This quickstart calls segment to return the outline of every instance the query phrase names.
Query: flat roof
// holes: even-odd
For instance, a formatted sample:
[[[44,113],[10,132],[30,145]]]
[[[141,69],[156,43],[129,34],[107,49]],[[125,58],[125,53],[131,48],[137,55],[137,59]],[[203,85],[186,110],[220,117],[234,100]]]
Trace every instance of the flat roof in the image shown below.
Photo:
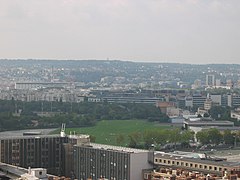
[[[0,163],[0,168],[6,172],[6,171],[12,174],[17,176],[21,176],[23,174],[27,172],[27,169],[20,167],[15,166],[8,164],[4,163]]]
[[[194,125],[234,125],[234,122],[228,121],[207,121],[201,120],[193,121],[185,120],[184,122],[185,124]]]
[[[130,153],[146,153],[150,151],[147,150],[139,149],[124,147],[119,146],[107,145],[102,144],[90,143],[90,145],[88,146],[80,146],[83,147],[87,147],[96,149],[100,149],[112,151],[118,151]]]
[[[8,137],[12,138],[13,137],[22,137],[24,133],[39,132],[41,132],[42,135],[40,136],[44,136],[45,134],[45,136],[49,134],[53,131],[57,129],[57,128],[53,129],[28,129],[22,130],[6,131],[0,132],[0,139],[4,137],[6,139]],[[24,136],[26,136],[25,134]]]
[[[240,162],[232,162],[224,160],[220,161],[214,161],[214,157],[213,159],[208,159],[194,158],[190,158],[182,156],[176,156],[172,154],[164,153],[157,153],[159,154],[155,154],[155,158],[165,158],[171,160],[180,160],[185,161],[202,164],[206,164],[219,166],[232,167],[240,166]]]
[[[13,136],[8,135],[4,136],[5,135],[1,135],[0,140],[13,139],[31,139],[44,138],[57,137],[61,137],[61,136],[57,134],[58,135],[54,134],[56,135],[19,135],[21,136],[14,135],[16,136],[12,135]]]
[[[2,174],[7,176],[8,178],[9,174],[13,175],[17,177],[20,177],[25,174],[28,173],[28,169],[22,167],[16,166],[13,165],[0,162],[0,168],[1,168],[0,174],[1,173],[3,173]],[[32,172],[34,170],[47,170],[44,168],[31,168]],[[55,175],[47,174],[47,176],[56,177]],[[1,171],[4,171],[4,172],[1,172]],[[4,173],[7,172],[9,173]]]
[[[213,127],[221,131],[225,130],[238,131],[240,130],[240,127],[236,126],[231,127],[233,126],[230,127],[229,126],[227,127],[223,127],[215,126]],[[207,127],[203,127],[202,129],[209,129]]]

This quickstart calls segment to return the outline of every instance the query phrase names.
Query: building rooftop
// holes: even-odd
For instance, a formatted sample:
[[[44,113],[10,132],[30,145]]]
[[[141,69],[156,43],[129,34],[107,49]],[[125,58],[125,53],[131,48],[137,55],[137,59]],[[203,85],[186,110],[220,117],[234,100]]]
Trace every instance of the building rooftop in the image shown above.
[[[240,162],[232,162],[220,159],[221,158],[201,158],[191,157],[181,156],[177,156],[173,154],[167,153],[157,153],[159,154],[155,154],[155,158],[165,158],[173,160],[179,160],[191,162],[196,163],[200,163],[213,165],[229,167],[235,168],[233,167],[238,167],[240,166]]]
[[[40,179],[48,179],[48,177],[52,177],[53,178],[57,176],[46,174],[46,172],[47,170],[43,168],[35,168],[31,169],[31,168],[28,169],[12,165],[4,163],[0,163],[0,174],[3,176],[10,177],[12,179],[18,179],[16,178],[25,179],[33,180]],[[41,173],[36,173],[39,172]],[[38,176],[40,177],[35,177]]]
[[[214,125],[226,125],[233,126],[234,124],[233,122],[229,121],[214,121],[216,120],[212,121],[207,121],[203,120],[193,121],[185,120],[184,123],[190,125],[201,125],[205,126]]]
[[[71,84],[68,82],[16,82],[16,84]]]
[[[10,137],[14,137],[23,136],[24,134],[28,134],[33,132],[34,133],[38,132],[39,133],[42,135],[47,135],[53,131],[57,129],[25,129],[27,130],[22,130],[10,131],[6,131],[0,132],[0,137],[5,137],[5,138],[9,136]]]
[[[28,171],[24,168],[11,165],[10,164],[0,163],[0,167],[1,171],[5,172],[10,173],[13,175],[17,176],[21,176],[23,174],[27,172]]]
[[[83,146],[85,147],[89,147],[97,149],[100,149],[112,151],[120,151],[130,153],[144,153],[149,152],[148,150],[144,150],[140,149],[130,148],[118,146],[106,145],[102,144],[90,143],[89,146]]]
[[[216,126],[214,126],[214,128],[219,130],[220,131],[228,130],[233,131],[239,131],[240,129],[240,127],[236,126],[231,127],[227,126],[228,127],[220,126],[222,127]],[[204,127],[201,129],[209,129],[209,127]]]
[[[31,139],[44,138],[57,137],[61,137],[60,134],[48,135],[14,135],[14,133],[11,137],[11,135],[1,135],[0,140],[7,139],[26,139],[33,138]]]

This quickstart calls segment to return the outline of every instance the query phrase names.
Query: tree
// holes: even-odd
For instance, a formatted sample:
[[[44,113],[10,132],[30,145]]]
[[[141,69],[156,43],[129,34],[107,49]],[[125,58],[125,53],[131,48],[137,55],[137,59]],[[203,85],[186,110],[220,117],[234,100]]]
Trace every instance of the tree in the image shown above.
[[[189,141],[194,139],[194,132],[189,130],[184,130],[186,131],[182,131],[181,138],[181,142],[189,143]]]
[[[220,143],[222,139],[222,135],[219,130],[215,128],[212,128],[208,130],[208,138],[209,138],[211,143],[215,144],[219,144]]]
[[[214,144],[218,144],[220,143],[222,139],[222,135],[221,135],[220,131],[215,128],[213,128],[209,129],[200,131],[196,134],[197,140],[201,142],[203,144],[207,144],[211,143]]]
[[[219,106],[213,106],[209,111],[209,113],[213,119],[218,119],[216,120],[225,119],[229,119],[231,118],[229,106],[228,108],[226,108]]]
[[[210,115],[208,113],[204,113],[203,117],[210,117]]]
[[[176,147],[177,142],[179,142],[181,141],[181,130],[178,128],[176,128],[172,130],[169,132],[169,142],[174,143],[176,149]]]
[[[168,134],[169,130],[164,129],[160,131],[158,130],[157,129],[158,134],[157,132],[157,137],[155,139],[156,143],[160,145],[166,144],[166,143],[168,139]]]
[[[233,145],[234,144],[234,140],[235,140],[234,136],[231,132],[230,130],[225,130],[223,135],[223,139],[225,143],[225,144],[229,145]]]
[[[147,130],[149,131],[145,131],[143,135],[143,137],[144,143],[146,148],[148,148],[153,144],[155,144],[155,140],[156,136],[157,135],[155,130]]]
[[[202,130],[202,131],[197,132],[196,136],[197,140],[203,144],[208,144],[209,142],[208,136],[208,132],[206,130]]]
[[[95,143],[96,141],[96,137],[92,135],[90,135],[90,142]]]
[[[116,138],[116,141],[118,145],[122,145],[124,142],[125,138],[123,134],[118,134]]]
[[[138,132],[134,132],[130,134],[129,134],[128,138],[129,136],[129,145],[128,146],[132,148],[136,148],[137,147],[139,142],[140,142],[141,136],[142,135]]]

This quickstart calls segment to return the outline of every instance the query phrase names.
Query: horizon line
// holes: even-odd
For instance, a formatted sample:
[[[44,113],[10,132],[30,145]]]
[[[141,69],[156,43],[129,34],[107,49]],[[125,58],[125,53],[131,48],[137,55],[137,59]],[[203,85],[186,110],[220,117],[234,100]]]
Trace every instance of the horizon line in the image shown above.
[[[0,58],[0,61],[6,60],[9,61],[113,61],[129,62],[136,63],[144,63],[161,64],[179,64],[196,65],[240,65],[240,63],[193,63],[179,62],[169,61],[171,62],[163,61],[150,61],[146,60],[144,61],[138,60],[134,60],[116,59],[108,59],[110,58],[104,59],[64,59],[48,58],[50,59],[45,58],[41,59],[43,58]]]

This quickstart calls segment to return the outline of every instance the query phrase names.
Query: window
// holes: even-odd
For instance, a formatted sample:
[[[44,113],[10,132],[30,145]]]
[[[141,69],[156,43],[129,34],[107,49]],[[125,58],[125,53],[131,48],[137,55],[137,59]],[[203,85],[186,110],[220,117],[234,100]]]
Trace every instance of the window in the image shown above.
[[[188,166],[188,163],[185,163],[185,166]]]
[[[177,160],[177,165],[179,165],[179,162]]]
[[[204,169],[207,169],[207,166],[205,164]]]
[[[193,165],[194,164],[190,163],[190,167],[193,167]]]
[[[195,168],[198,168],[198,164],[195,164]]]
[[[214,167],[215,172],[217,169],[217,167]]]

